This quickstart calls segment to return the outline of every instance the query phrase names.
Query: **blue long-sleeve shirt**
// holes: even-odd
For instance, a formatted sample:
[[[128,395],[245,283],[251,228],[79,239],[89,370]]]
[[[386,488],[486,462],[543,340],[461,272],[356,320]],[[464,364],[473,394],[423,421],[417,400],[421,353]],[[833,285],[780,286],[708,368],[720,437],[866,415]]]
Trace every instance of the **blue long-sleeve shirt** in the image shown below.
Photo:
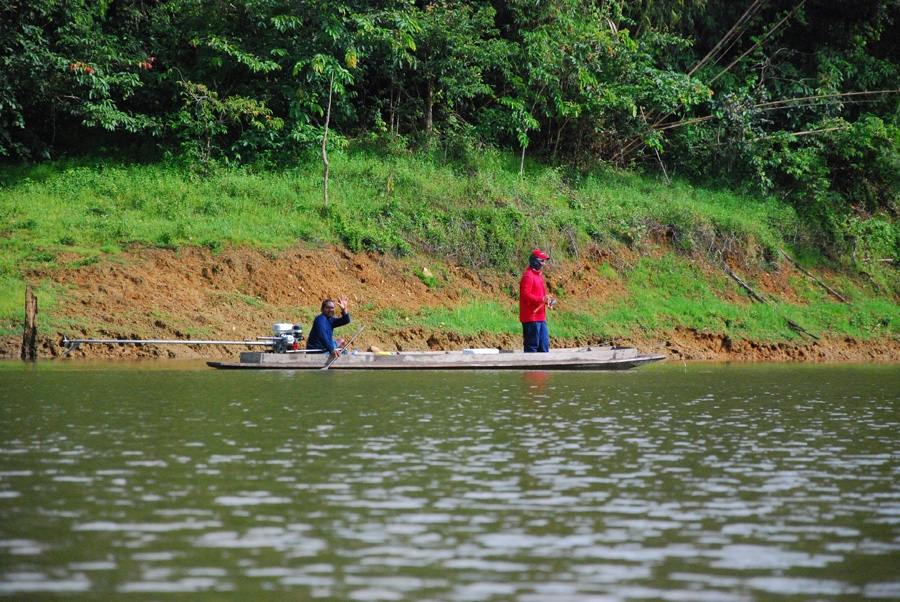
[[[350,313],[345,313],[339,318],[335,317],[329,318],[323,314],[319,314],[315,319],[311,328],[307,342],[307,349],[319,349],[326,352],[331,352],[335,350],[333,329],[350,323]]]

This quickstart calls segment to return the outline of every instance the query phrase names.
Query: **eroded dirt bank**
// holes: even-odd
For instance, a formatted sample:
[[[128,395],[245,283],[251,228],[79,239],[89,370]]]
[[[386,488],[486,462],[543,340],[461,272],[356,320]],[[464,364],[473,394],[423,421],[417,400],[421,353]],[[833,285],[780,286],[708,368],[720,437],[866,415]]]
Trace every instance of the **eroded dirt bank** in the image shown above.
[[[245,249],[228,249],[216,255],[203,247],[177,250],[140,249],[88,266],[31,274],[35,281],[47,277],[68,291],[50,316],[39,316],[39,322],[56,324],[54,334],[41,338],[40,357],[59,357],[62,352],[61,337],[193,339],[249,339],[270,333],[271,323],[289,321],[309,326],[323,296],[348,295],[355,323],[370,324],[386,310],[409,315],[425,307],[457,307],[478,299],[495,300],[510,307],[510,321],[515,327],[515,276],[486,276],[455,266],[435,266],[429,260],[351,253],[342,249],[297,247],[277,254]],[[612,342],[666,354],[673,360],[834,361],[900,362],[900,341],[861,342],[843,338],[828,338],[801,344],[734,341],[725,336],[701,333],[688,329],[674,329],[659,340],[638,335]],[[393,328],[367,329],[357,342],[360,349],[374,345],[386,350],[439,349],[482,347],[518,348],[520,341],[518,334],[466,336],[403,322]],[[607,255],[598,249],[582,259],[555,266],[548,273],[548,283],[564,283],[567,307],[576,309],[607,300],[627,302],[627,293],[617,284],[603,277],[595,267],[601,260],[624,269],[636,258]],[[94,346],[85,346],[71,355],[78,357],[144,358],[148,357],[219,358],[235,356],[240,347],[210,346]],[[759,280],[768,291],[790,297],[790,265]],[[0,357],[18,357],[20,340],[14,336],[0,340]],[[606,343],[602,339],[566,340],[553,337],[554,347]],[[418,275],[423,267],[436,271],[439,286],[427,287]],[[747,302],[736,290],[732,301]]]

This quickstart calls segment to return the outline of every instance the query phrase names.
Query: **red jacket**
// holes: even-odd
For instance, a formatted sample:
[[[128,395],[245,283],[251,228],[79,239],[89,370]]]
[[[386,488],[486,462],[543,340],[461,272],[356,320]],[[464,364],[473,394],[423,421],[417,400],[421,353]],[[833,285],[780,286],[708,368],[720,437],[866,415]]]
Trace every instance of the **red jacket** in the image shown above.
[[[520,314],[519,318],[522,323],[529,322],[542,321],[546,321],[546,312],[544,300],[546,293],[545,283],[541,272],[530,267],[525,270],[520,281]]]

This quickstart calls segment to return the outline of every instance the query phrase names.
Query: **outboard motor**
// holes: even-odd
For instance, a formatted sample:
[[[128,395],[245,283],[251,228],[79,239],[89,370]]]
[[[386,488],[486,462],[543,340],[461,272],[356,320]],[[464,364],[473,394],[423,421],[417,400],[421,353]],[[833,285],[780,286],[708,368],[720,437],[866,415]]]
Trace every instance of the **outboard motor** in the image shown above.
[[[273,332],[273,351],[277,353],[285,353],[292,350],[297,351],[304,336],[301,325],[286,323],[277,323],[272,326]]]

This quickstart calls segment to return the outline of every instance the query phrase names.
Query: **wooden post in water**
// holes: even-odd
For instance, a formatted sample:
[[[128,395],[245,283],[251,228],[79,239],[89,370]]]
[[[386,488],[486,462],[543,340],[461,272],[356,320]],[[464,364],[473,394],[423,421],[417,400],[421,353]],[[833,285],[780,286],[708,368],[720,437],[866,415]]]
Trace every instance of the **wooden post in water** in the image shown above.
[[[21,349],[21,359],[24,361],[36,361],[37,357],[37,335],[36,318],[38,311],[38,303],[31,286],[27,286],[25,297],[25,319],[23,337]]]

